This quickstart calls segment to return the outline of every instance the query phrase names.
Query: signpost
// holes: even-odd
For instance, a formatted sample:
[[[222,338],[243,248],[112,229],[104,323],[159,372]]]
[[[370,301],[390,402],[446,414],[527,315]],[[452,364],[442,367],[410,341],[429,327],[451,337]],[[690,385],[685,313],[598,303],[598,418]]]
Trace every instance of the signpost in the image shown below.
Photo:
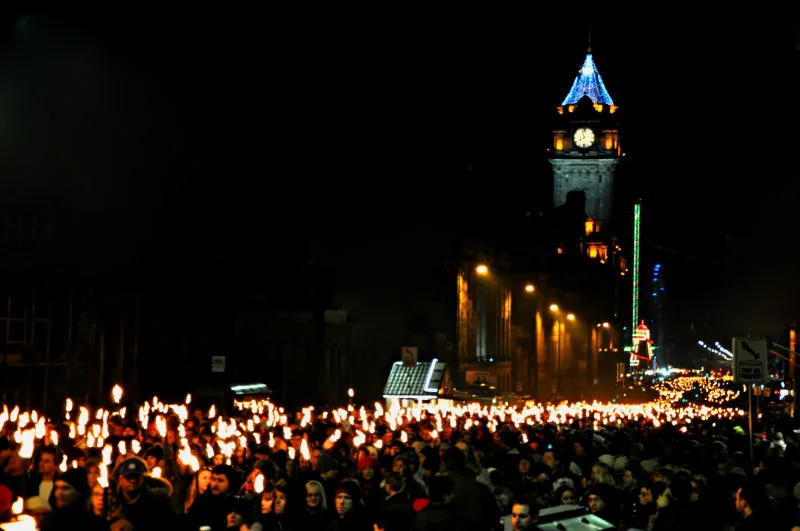
[[[758,385],[767,383],[768,367],[768,349],[766,339],[760,338],[733,338],[734,374],[737,383],[748,385]]]
[[[224,373],[226,370],[226,356],[212,356],[212,373]]]
[[[765,338],[751,338],[733,338],[733,346],[732,350],[734,359],[733,364],[735,381],[746,386],[748,390],[748,426],[750,457],[751,463],[753,459],[753,449],[752,406],[753,386],[767,384],[768,366],[768,346]]]
[[[402,347],[401,350],[402,358],[402,362],[404,366],[409,367],[415,367],[417,363],[418,359],[418,347]]]

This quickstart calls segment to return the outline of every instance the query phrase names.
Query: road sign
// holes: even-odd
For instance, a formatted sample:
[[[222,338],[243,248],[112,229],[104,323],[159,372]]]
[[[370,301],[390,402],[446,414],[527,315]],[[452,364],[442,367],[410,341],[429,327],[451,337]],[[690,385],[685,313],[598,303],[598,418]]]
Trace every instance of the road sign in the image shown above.
[[[766,339],[760,338],[733,338],[734,371],[736,382],[743,384],[762,384],[767,383],[768,369],[768,348]]]
[[[226,370],[226,356],[212,356],[212,373],[224,373]]]
[[[404,366],[411,367],[415,367],[417,363],[418,359],[418,347],[402,347],[401,350],[402,358],[402,362]]]

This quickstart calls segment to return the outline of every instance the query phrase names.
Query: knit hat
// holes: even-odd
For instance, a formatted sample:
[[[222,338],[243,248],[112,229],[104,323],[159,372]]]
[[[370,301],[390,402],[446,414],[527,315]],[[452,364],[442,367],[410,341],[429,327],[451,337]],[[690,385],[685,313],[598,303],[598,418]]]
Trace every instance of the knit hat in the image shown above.
[[[359,459],[357,464],[357,468],[359,472],[366,468],[371,468],[375,469],[378,468],[378,464],[377,460],[370,456],[364,456]]]
[[[89,495],[89,486],[87,473],[84,468],[70,468],[65,472],[56,477],[56,481],[62,481],[71,485],[79,494],[85,498]]]
[[[157,444],[147,449],[144,455],[145,458],[153,456],[158,462],[164,458],[164,451],[162,446]]]
[[[359,504],[361,500],[362,494],[359,484],[354,480],[346,479],[340,482],[335,492],[336,497],[340,493],[345,493],[351,497],[355,505]]]

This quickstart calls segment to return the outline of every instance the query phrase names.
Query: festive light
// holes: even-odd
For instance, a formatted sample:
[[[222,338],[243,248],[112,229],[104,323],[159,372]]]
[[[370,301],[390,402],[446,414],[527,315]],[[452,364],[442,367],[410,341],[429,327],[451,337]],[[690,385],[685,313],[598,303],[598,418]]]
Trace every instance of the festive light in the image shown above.
[[[602,104],[613,105],[613,101],[606,89],[599,73],[592,58],[591,51],[586,56],[583,64],[578,73],[570,91],[562,103],[562,105],[572,105],[577,103],[582,97],[587,96],[596,104]]]

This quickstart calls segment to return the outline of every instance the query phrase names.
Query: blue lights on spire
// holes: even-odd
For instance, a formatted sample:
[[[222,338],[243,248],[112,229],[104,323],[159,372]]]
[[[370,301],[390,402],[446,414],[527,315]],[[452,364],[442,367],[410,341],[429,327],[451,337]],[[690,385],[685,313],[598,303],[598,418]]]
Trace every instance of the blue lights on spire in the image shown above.
[[[562,103],[562,105],[569,105],[576,104],[584,95],[588,95],[595,104],[602,104],[613,105],[613,101],[607,91],[592,58],[592,54],[589,51],[568,95]]]

